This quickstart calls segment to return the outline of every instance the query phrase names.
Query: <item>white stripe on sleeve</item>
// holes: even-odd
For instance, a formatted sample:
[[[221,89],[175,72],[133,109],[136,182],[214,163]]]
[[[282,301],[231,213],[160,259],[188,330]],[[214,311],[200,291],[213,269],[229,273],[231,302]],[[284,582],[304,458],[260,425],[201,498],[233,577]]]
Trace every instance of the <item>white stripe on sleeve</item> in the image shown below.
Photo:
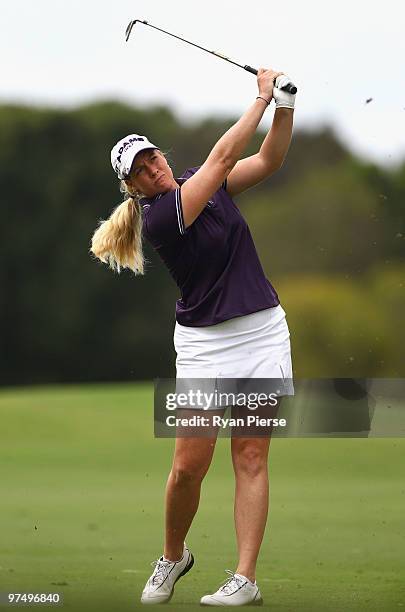
[[[184,219],[183,216],[182,205],[181,200],[180,189],[176,189],[175,194],[175,198],[176,210],[180,234],[184,235],[185,233]]]

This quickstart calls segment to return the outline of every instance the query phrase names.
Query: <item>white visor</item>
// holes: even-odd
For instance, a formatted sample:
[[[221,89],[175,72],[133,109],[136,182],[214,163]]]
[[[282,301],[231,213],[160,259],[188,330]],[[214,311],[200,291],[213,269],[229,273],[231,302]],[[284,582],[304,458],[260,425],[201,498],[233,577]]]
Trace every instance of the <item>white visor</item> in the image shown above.
[[[111,164],[119,179],[125,179],[129,176],[133,161],[137,154],[142,151],[148,149],[159,149],[144,136],[135,134],[131,134],[122,139],[115,145],[111,151]]]

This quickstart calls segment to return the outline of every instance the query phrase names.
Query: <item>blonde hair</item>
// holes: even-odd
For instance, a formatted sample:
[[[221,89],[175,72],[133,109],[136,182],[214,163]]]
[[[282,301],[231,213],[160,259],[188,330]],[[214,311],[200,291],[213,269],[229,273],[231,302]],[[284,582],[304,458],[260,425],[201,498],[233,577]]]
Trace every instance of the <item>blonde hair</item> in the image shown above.
[[[143,275],[145,262],[142,245],[142,208],[139,201],[143,196],[142,194],[131,194],[127,189],[126,183],[122,180],[120,190],[128,197],[115,208],[107,220],[100,220],[99,225],[92,237],[90,252],[102,262],[107,264],[114,271],[120,273],[121,268],[128,268],[138,275]]]

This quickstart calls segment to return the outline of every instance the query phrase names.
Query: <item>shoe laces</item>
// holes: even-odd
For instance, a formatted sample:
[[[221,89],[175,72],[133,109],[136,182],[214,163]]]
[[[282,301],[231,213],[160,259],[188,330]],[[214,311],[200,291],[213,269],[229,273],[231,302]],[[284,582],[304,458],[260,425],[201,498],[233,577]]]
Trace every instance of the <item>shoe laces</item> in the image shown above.
[[[240,588],[245,582],[241,577],[230,570],[225,570],[230,576],[223,585],[220,589],[223,593],[227,595],[231,594]]]
[[[168,571],[168,567],[172,564],[168,561],[166,561],[159,559],[151,563],[152,566],[155,566],[155,569],[151,578],[151,584],[154,585],[161,583],[167,578],[169,574]]]

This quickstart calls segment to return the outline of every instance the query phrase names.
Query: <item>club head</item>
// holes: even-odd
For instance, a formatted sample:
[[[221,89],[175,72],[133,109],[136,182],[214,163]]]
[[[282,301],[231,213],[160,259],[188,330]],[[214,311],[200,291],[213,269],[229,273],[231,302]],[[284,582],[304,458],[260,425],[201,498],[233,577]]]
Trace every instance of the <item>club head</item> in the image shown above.
[[[136,20],[132,20],[128,25],[125,32],[125,36],[126,42],[127,42],[131,33],[133,27],[136,22]]]
[[[127,42],[129,38],[133,27],[136,23],[137,22],[144,23],[142,24],[148,25],[148,22],[144,20],[140,20],[136,19],[130,22],[127,27],[125,33],[126,42]]]

